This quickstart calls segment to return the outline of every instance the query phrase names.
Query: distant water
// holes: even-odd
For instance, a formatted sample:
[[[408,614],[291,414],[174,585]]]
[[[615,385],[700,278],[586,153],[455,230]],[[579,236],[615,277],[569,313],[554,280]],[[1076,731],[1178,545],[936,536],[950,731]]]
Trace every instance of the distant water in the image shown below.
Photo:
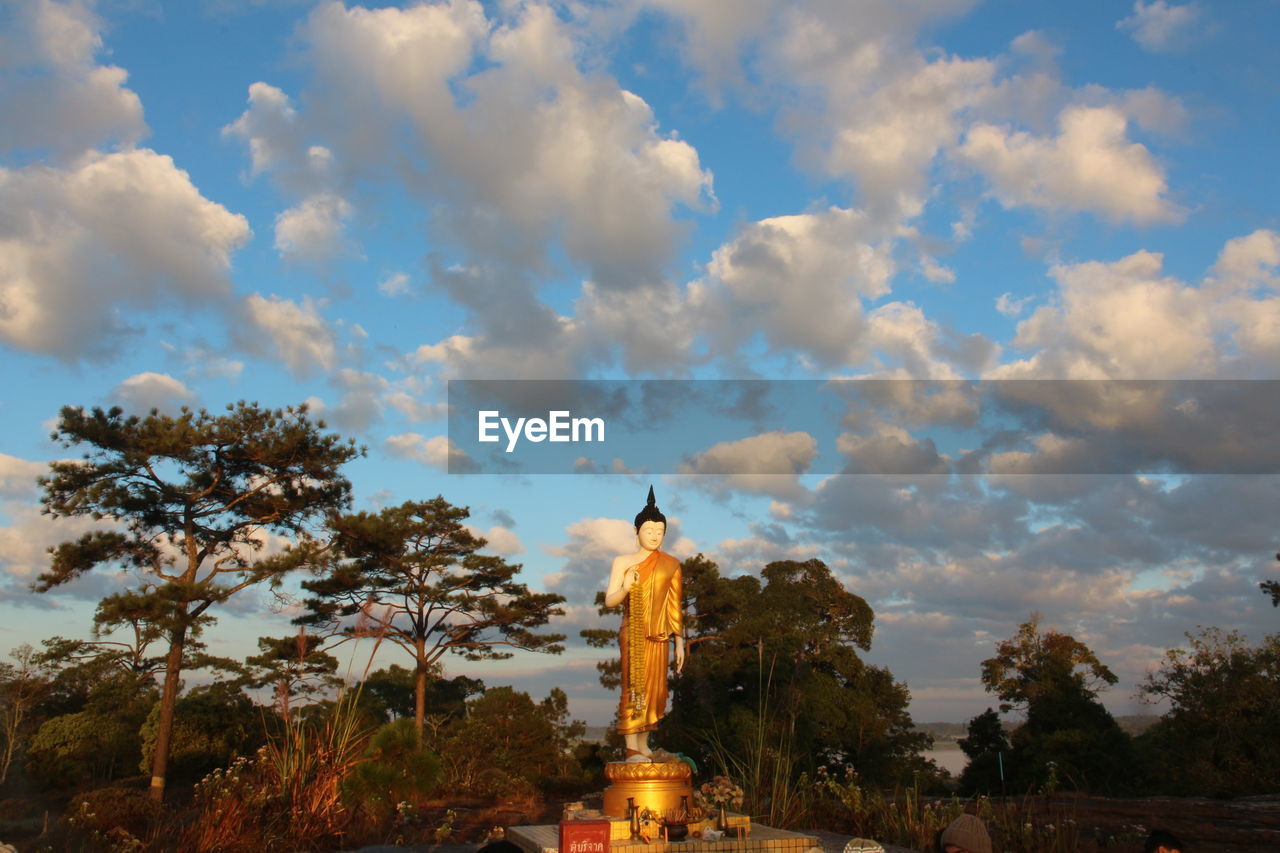
[[[927,759],[932,759],[941,767],[947,770],[954,776],[958,776],[963,770],[967,763],[967,758],[961,750],[955,747],[948,749],[932,749],[923,751],[922,755]]]

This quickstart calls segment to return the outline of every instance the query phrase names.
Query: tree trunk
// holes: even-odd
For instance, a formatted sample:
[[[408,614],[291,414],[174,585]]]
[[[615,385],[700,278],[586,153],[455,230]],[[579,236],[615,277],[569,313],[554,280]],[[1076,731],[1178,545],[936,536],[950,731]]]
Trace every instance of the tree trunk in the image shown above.
[[[163,800],[167,767],[181,671],[181,663],[185,639],[185,624],[171,630],[169,652],[166,660],[165,677],[158,720],[149,794],[152,800],[159,802]]]
[[[415,690],[415,723],[420,744],[424,742],[425,734],[425,696],[428,672],[426,663],[423,657],[425,642],[420,638],[418,642],[419,652],[416,669]]]

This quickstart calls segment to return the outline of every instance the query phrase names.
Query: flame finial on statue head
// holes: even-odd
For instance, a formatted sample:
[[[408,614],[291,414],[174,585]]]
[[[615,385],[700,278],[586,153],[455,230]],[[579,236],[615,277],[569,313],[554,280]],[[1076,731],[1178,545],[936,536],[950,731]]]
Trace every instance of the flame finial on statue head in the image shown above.
[[[661,512],[657,507],[654,492],[651,484],[649,491],[646,505],[636,517],[634,521],[635,529],[638,531],[645,522],[650,521],[660,522],[665,525],[667,521],[666,517]]]

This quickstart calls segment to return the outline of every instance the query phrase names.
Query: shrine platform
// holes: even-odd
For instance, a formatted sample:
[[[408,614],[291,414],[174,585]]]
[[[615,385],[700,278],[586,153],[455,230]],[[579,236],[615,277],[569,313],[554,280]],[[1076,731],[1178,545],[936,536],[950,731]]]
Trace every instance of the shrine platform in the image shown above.
[[[821,851],[824,846],[817,836],[778,829],[757,823],[752,825],[746,837],[726,837],[712,842],[696,838],[672,842],[655,839],[649,842],[613,839],[610,843],[610,851],[625,851],[629,853],[723,853],[805,853],[813,848]],[[559,829],[557,825],[507,826],[504,839],[518,846],[526,853],[559,853]]]

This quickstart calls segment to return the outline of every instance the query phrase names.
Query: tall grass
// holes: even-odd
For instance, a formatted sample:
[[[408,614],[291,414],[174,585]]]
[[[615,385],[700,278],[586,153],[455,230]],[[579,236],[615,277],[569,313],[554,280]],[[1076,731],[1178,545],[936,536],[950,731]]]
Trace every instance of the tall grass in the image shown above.
[[[720,774],[727,776],[742,787],[744,795],[744,810],[754,819],[775,827],[793,827],[811,808],[812,792],[806,775],[796,780],[794,776],[800,757],[795,751],[795,720],[793,714],[771,712],[769,699],[771,694],[776,657],[771,660],[767,673],[763,664],[763,647],[759,646],[758,697],[756,712],[736,717],[732,722],[740,725],[724,733],[717,722],[707,736],[708,751]]]
[[[215,770],[195,787],[196,817],[180,836],[179,849],[199,853],[233,853],[280,850],[314,850],[330,848],[345,834],[355,815],[343,801],[345,783],[363,761],[371,732],[358,706],[362,688],[341,691],[330,711],[317,721],[287,718],[277,734],[269,734],[267,742],[253,757],[240,757],[226,770]],[[363,686],[383,637],[378,635],[361,679]]]
[[[195,792],[196,818],[183,834],[180,849],[208,853],[233,853],[253,851],[321,849],[342,838],[353,816],[342,800],[343,784],[362,760],[368,733],[355,702],[359,692],[348,692],[321,721],[293,721],[250,758],[237,759],[228,769],[215,771],[198,784]]]

